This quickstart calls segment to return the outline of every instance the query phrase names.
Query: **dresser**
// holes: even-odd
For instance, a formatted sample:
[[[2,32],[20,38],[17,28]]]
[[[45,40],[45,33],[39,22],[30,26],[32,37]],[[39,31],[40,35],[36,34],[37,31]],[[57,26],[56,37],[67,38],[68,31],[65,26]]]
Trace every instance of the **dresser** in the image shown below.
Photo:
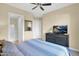
[[[46,33],[46,41],[49,42],[61,45],[67,47],[69,47],[69,35],[60,34],[52,33]]]

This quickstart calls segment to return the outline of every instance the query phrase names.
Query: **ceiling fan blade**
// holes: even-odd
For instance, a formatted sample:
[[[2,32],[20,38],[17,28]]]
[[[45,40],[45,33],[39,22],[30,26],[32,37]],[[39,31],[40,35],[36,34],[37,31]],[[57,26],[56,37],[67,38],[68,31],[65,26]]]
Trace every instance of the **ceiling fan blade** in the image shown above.
[[[38,4],[36,3],[30,3],[36,5]]]
[[[36,6],[33,8],[31,9],[33,10],[38,7]]]
[[[44,8],[40,6],[41,10],[45,11],[44,10]]]
[[[49,6],[53,4],[50,3],[46,3],[41,5],[45,6]]]

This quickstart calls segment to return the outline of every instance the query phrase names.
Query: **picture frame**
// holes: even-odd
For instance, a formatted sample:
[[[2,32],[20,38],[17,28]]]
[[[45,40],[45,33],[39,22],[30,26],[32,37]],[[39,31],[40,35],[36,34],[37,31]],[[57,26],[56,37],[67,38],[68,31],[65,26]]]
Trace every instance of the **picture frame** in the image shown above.
[[[32,31],[32,21],[28,20],[24,20],[24,23],[25,31]]]

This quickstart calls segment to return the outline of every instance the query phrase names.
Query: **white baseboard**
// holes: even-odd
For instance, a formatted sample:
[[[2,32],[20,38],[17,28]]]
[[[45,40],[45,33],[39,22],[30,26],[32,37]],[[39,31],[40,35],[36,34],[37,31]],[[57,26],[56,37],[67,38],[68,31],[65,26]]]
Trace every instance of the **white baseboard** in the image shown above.
[[[79,50],[74,48],[69,48],[69,49],[79,52]]]

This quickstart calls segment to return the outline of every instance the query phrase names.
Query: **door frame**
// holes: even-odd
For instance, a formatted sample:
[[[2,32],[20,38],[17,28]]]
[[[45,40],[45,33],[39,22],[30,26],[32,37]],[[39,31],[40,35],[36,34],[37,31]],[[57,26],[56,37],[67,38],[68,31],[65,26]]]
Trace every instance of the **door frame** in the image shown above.
[[[11,17],[20,17],[17,19],[20,20],[23,22],[23,23],[20,22],[19,24],[19,21],[18,22],[18,26],[19,28],[21,23],[23,25],[21,28],[22,28],[22,32],[23,38],[22,36],[22,41],[24,41],[24,21],[24,16],[16,13],[10,12],[8,12],[8,40],[10,40],[10,23]],[[19,30],[18,29],[18,31],[19,31]]]

